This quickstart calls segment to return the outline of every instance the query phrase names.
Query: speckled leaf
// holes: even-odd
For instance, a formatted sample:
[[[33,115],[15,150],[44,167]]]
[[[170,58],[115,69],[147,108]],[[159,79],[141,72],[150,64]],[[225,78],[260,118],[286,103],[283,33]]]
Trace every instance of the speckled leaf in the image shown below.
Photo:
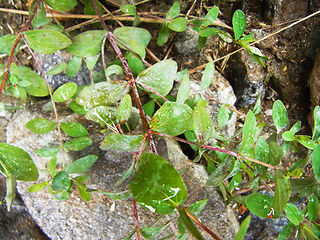
[[[217,18],[219,13],[219,8],[216,6],[215,6],[211,8],[206,15],[202,24],[203,27],[205,27],[212,24]]]
[[[17,35],[7,34],[7,35],[0,37],[0,54],[3,54],[10,55],[11,50],[13,47],[17,37]],[[20,46],[20,43],[17,48],[18,50]],[[19,51],[17,50],[16,49],[15,54]]]
[[[77,122],[62,122],[64,123],[60,123],[60,126],[63,131],[68,135],[72,137],[83,137],[88,135],[88,132],[86,128],[81,124]]]
[[[193,121],[194,125],[194,131],[196,135],[197,139],[200,144],[204,144],[207,141],[212,137],[213,127],[212,122],[209,115],[206,110],[206,104],[207,104],[206,100],[200,100],[194,109]]]
[[[27,67],[21,66],[17,66],[14,62],[11,66],[10,71],[11,75],[13,75],[25,81],[32,82],[29,86],[24,88],[26,92],[30,95],[38,97],[43,97],[49,95],[49,93],[45,80],[41,77],[34,71]]]
[[[236,10],[233,15],[232,22],[234,32],[235,36],[235,40],[237,40],[241,37],[245,30],[246,26],[246,18],[244,13],[240,10]]]
[[[240,228],[236,235],[235,236],[234,240],[243,240],[249,227],[251,219],[251,216],[250,215],[246,217],[242,222],[240,226]]]
[[[6,176],[12,175],[16,180],[25,181],[37,181],[39,174],[36,166],[28,153],[21,149],[17,147],[4,143],[0,143],[0,171]]]
[[[282,129],[286,127],[289,123],[287,112],[287,111],[283,103],[279,100],[278,100],[274,102],[272,110],[272,115],[274,123],[277,129],[277,133],[279,134]]]
[[[123,43],[130,49],[136,53],[143,59],[145,58],[146,52],[145,48],[146,48],[151,39],[151,35],[146,29],[134,27],[121,27],[114,30],[114,35]],[[121,44],[117,43],[121,48],[125,49]]]
[[[315,148],[312,154],[312,165],[314,174],[317,181],[320,182],[320,144],[318,144]]]
[[[115,82],[103,82],[97,83],[93,85],[87,86],[81,91],[76,99],[77,103],[80,105],[84,106],[85,109],[91,109],[97,106],[102,106],[111,105],[115,103],[120,100],[125,89],[127,83],[124,81],[119,81]]]
[[[174,102],[165,102],[161,108],[155,113],[150,123],[150,126],[152,130],[157,132],[166,134],[174,136],[181,134],[190,129],[193,123],[193,112],[191,108],[187,105]]]
[[[224,41],[228,43],[232,43],[233,41],[233,39],[230,33],[220,30],[218,32],[219,37]]]
[[[91,145],[92,145],[92,141],[91,138],[87,137],[79,137],[81,138],[76,138],[68,142],[65,142],[63,145],[67,150],[72,151],[78,151],[82,150]]]
[[[77,89],[77,84],[73,82],[69,82],[59,87],[53,94],[53,95],[52,99],[56,102],[64,102],[72,98],[72,96],[76,93]]]
[[[176,75],[177,71],[177,64],[175,61],[171,60],[164,60],[157,63],[143,71],[138,75],[138,81],[146,85],[155,91],[164,96],[168,94],[171,90],[173,86],[174,79]],[[147,89],[144,90],[148,91]]]
[[[288,203],[285,208],[285,211],[286,215],[290,221],[291,222],[296,226],[303,222],[303,216],[301,212],[300,212],[298,208],[291,203]]]
[[[100,56],[100,53],[97,54],[97,55],[86,57],[85,60],[86,65],[89,70],[92,71],[98,60]]]
[[[255,141],[256,137],[256,130],[257,132],[256,123],[256,119],[254,113],[250,110],[247,115],[245,121],[243,128],[242,141],[239,152],[242,153],[248,154],[249,153],[252,151],[252,147]]]
[[[132,110],[132,103],[131,98],[129,94],[126,94],[122,100],[121,101],[117,111],[116,118],[117,122],[119,122],[120,123],[128,120],[131,114]]]
[[[250,194],[246,199],[245,203],[249,210],[254,214],[260,217],[265,218],[269,215],[273,213],[272,203],[273,199],[272,197],[261,193],[252,193],[254,194]]]
[[[207,65],[206,66],[201,79],[200,87],[200,91],[204,90],[209,87],[212,82],[213,81],[215,68],[214,65],[212,61],[209,61]]]
[[[218,114],[218,126],[221,128],[227,125],[227,124],[230,119],[230,111],[226,106],[224,103],[220,108]]]
[[[72,39],[72,43],[68,48],[67,46],[66,50],[75,55],[79,57],[88,57],[97,55],[101,50],[102,41],[107,31],[103,30],[97,30],[95,31],[87,31],[80,34],[76,36]]]
[[[138,164],[137,169],[129,185],[132,194],[138,203],[153,213],[164,214],[168,214],[173,213],[175,208],[186,200],[187,192],[181,177],[177,171],[170,164],[167,160],[157,155],[145,153],[141,155]]]
[[[269,148],[268,144],[264,138],[265,137],[260,136],[257,141],[255,145],[255,158],[260,161],[262,162],[269,163],[270,161],[270,157]],[[255,164],[257,171],[255,172],[260,173],[261,173],[267,169],[266,167],[256,163]]]
[[[186,71],[184,75],[183,75],[179,89],[177,95],[177,102],[179,103],[183,103],[189,98],[190,92],[190,85],[189,74],[187,70]]]
[[[139,151],[141,144],[143,140],[143,135],[123,135],[115,133],[110,133],[101,143],[100,148],[103,150],[107,150],[128,151],[135,152]]]
[[[320,106],[316,106],[314,109],[313,113],[314,121],[313,133],[312,140],[314,141],[318,141],[320,136]]]
[[[166,21],[164,21],[160,29],[157,41],[157,45],[159,46],[163,46],[169,39],[171,30],[170,29],[168,26],[169,23]]]
[[[178,1],[175,1],[172,6],[168,11],[166,14],[166,19],[170,20],[179,16],[180,12],[180,5]]]
[[[273,203],[272,206],[274,210],[274,218],[279,218],[284,210],[290,198],[291,194],[291,189],[290,185],[289,180],[288,178],[283,176],[285,174],[281,171],[277,169],[276,176],[276,187],[273,199]]]
[[[45,0],[46,3],[56,11],[61,12],[67,12],[71,10],[76,6],[77,6],[77,0]]]
[[[319,201],[317,196],[313,195],[309,197],[308,206],[308,219],[311,221],[316,221],[318,219],[319,215]]]
[[[64,172],[65,171],[69,174],[80,174],[85,172],[89,170],[92,165],[97,161],[98,157],[97,155],[88,155],[86,156],[81,158],[71,163],[64,168]]]
[[[187,23],[188,23],[186,18],[182,17],[180,17],[173,19],[170,23],[169,21],[168,27],[172,30],[176,32],[181,32],[185,31],[187,27]]]
[[[112,125],[115,123],[116,119],[117,108],[113,107],[101,106],[99,106],[89,110],[85,115],[86,119],[97,122],[98,123],[102,126],[109,125],[107,124]]]
[[[77,75],[81,67],[82,63],[82,58],[75,56],[68,62],[67,66],[66,71],[67,78],[68,76],[69,78],[73,77]]]
[[[60,73],[66,70],[67,66],[67,63],[63,62],[50,69],[46,72],[46,75],[55,75]]]
[[[71,188],[72,184],[72,181],[69,175],[64,171],[59,171],[55,176],[52,181],[52,187],[54,191],[67,191]]]
[[[72,43],[70,39],[68,37],[61,33],[50,29],[37,29],[39,30],[34,30],[26,31],[23,33],[30,47],[30,48],[36,52],[43,54],[51,54],[57,51],[65,48],[71,44]]]
[[[25,126],[31,131],[37,134],[42,134],[47,133],[53,130],[57,127],[57,124],[54,122],[41,118],[35,118],[35,119],[28,121]]]

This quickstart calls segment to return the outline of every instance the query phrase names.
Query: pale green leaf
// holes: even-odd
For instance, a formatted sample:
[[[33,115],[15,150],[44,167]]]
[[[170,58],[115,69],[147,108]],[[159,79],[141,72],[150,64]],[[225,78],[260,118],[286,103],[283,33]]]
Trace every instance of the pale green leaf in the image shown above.
[[[180,12],[180,5],[178,1],[175,1],[172,6],[168,11],[166,14],[166,19],[170,20],[179,16]]]
[[[90,56],[86,57],[85,60],[86,65],[89,70],[92,71],[98,60],[100,56],[100,53],[96,54],[98,55]]]
[[[138,152],[142,143],[143,139],[143,135],[123,135],[115,133],[110,133],[101,143],[100,148],[103,150],[112,150],[123,151]]]
[[[164,21],[160,29],[157,41],[157,45],[159,46],[163,46],[169,39],[171,30],[170,29],[168,26],[169,23],[166,21]]]
[[[74,8],[76,5],[77,7],[77,0],[45,0],[46,3],[56,11],[61,12],[68,12]]]
[[[257,129],[256,124],[256,119],[254,113],[250,110],[247,115],[245,121],[243,128],[242,140],[239,152],[242,154],[244,153],[249,154],[251,151],[256,138],[256,133]]]
[[[121,5],[120,7],[120,11],[121,11],[126,14],[133,15],[137,14],[136,13],[136,7],[134,5],[130,5],[129,4],[125,5]]]
[[[190,92],[190,85],[189,74],[187,70],[183,77],[177,94],[177,102],[179,103],[183,103],[189,98]]]
[[[109,125],[114,125],[116,120],[116,118],[117,108],[115,107],[102,106],[98,106],[98,107],[93,108],[88,111],[85,116],[88,120],[94,121],[98,123],[102,126]]]
[[[193,121],[194,127],[194,131],[198,140],[199,144],[204,144],[212,137],[213,127],[212,122],[209,115],[206,110],[206,104],[207,104],[206,100],[200,100],[194,109]]]
[[[82,62],[82,58],[75,56],[69,61],[68,65],[67,63],[66,73],[67,77],[71,78],[72,77],[76,76],[79,71],[81,67]]]
[[[132,103],[131,98],[129,94],[126,94],[121,101],[117,111],[116,118],[116,120],[120,123],[128,120],[131,114],[132,110]]]
[[[35,119],[28,121],[25,126],[31,131],[37,134],[42,134],[47,133],[53,130],[57,127],[57,124],[54,122],[41,118],[35,118]]]
[[[87,137],[79,137],[81,138],[76,138],[68,142],[65,142],[63,145],[67,150],[72,151],[78,151],[82,150],[91,145],[92,145],[92,141],[91,138]]]
[[[76,93],[77,89],[77,84],[72,82],[69,82],[59,87],[53,94],[53,95],[52,99],[56,102],[64,102],[72,98],[72,96]]]
[[[296,226],[303,222],[303,218],[302,214],[297,207],[292,204],[293,203],[288,203],[285,208],[285,211],[286,215],[290,221],[292,223]]]
[[[80,158],[66,166],[64,169],[68,174],[80,174],[85,172],[89,170],[94,163],[98,160],[98,156],[96,155],[87,155],[87,156]]]
[[[207,26],[212,24],[217,18],[219,13],[219,8],[216,6],[215,6],[211,8],[206,15],[202,24],[202,26],[207,27]]]
[[[240,226],[240,228],[236,235],[235,236],[234,240],[243,240],[249,227],[251,219],[251,216],[250,215],[246,217],[242,222]]]
[[[213,81],[215,68],[213,62],[211,61],[209,61],[206,66],[201,79],[200,87],[200,91],[204,90],[209,87],[212,82]]]
[[[187,19],[183,17],[179,17],[174,19],[170,22],[169,21],[168,28],[169,28],[174,31],[177,32],[182,32],[186,30],[187,26]]]
[[[63,62],[50,69],[46,72],[46,75],[55,75],[60,73],[66,70],[67,66],[67,63]]]

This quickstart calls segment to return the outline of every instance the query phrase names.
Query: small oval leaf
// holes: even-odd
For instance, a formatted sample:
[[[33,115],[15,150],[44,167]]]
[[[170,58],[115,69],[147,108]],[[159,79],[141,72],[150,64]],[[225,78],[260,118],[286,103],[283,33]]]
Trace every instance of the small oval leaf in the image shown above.
[[[232,21],[234,33],[235,35],[235,40],[237,40],[241,37],[245,30],[246,26],[246,18],[244,13],[240,10],[236,10],[233,15]]]
[[[182,17],[177,17],[179,18],[176,18],[170,22],[169,21],[168,27],[172,30],[176,32],[182,32],[186,30],[187,26],[187,19]]]
[[[127,151],[136,152],[140,150],[140,147],[144,138],[143,135],[123,135],[115,133],[110,133],[101,143],[100,148],[103,150],[108,150]]]
[[[277,129],[277,133],[279,134],[282,129],[286,127],[289,123],[287,111],[283,103],[279,100],[278,100],[274,102],[272,110],[272,115],[274,123]]]
[[[64,102],[72,98],[72,96],[76,93],[77,89],[77,84],[73,82],[69,82],[71,83],[67,83],[59,87],[53,94],[53,100],[56,102]]]
[[[129,94],[126,94],[123,98],[118,108],[116,116],[116,120],[120,123],[121,123],[128,120],[131,114],[132,110],[132,103],[131,98]]]
[[[27,122],[25,126],[31,131],[37,134],[42,134],[47,133],[53,130],[57,127],[57,124],[54,122],[41,118],[36,118]]]
[[[86,128],[81,124],[77,122],[62,122],[64,123],[60,123],[60,126],[63,131],[68,135],[72,137],[83,137],[88,135],[88,132]]]
[[[97,161],[98,157],[97,155],[88,155],[86,156],[81,158],[73,162],[65,167],[64,170],[65,171],[69,174],[80,174],[85,172],[89,170],[92,165]]]
[[[249,210],[254,214],[260,217],[265,218],[271,214],[273,214],[273,210],[272,206],[273,198],[270,196],[264,194],[258,193],[252,193],[254,194],[250,194],[246,199],[245,203]]]

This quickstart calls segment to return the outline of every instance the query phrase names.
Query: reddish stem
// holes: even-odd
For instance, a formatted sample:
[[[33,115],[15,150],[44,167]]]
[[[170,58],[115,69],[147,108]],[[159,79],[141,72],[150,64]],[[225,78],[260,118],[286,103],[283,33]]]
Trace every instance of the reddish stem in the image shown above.
[[[138,240],[141,240],[141,236],[140,231],[138,219],[137,204],[135,199],[136,198],[132,197],[133,202],[134,218],[134,223],[136,228],[137,234],[137,236]]]

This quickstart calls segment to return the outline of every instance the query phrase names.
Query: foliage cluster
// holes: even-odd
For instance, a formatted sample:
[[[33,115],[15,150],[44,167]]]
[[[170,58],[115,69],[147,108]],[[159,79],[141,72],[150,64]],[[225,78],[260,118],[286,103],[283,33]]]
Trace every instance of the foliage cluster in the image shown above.
[[[302,125],[299,121],[290,127],[286,108],[280,100],[274,102],[272,112],[273,124],[268,125],[260,120],[261,103],[259,98],[253,109],[246,114],[244,125],[238,134],[242,134],[241,141],[237,143],[237,135],[229,139],[219,133],[226,125],[236,111],[226,104],[221,104],[218,116],[218,125],[214,126],[206,109],[207,101],[201,93],[212,84],[215,69],[213,61],[209,61],[203,72],[198,95],[191,97],[189,74],[187,70],[178,71],[177,63],[173,60],[163,60],[151,65],[145,60],[147,47],[151,39],[151,34],[145,29],[137,27],[141,18],[134,5],[124,5],[119,8],[124,13],[134,17],[133,26],[120,27],[110,32],[102,19],[103,8],[99,1],[84,1],[86,14],[96,12],[101,21],[102,30],[92,30],[83,32],[70,38],[64,31],[63,26],[55,24],[46,14],[48,6],[58,12],[68,12],[77,5],[77,0],[45,1],[33,1],[30,11],[30,19],[25,27],[17,34],[9,34],[0,38],[0,53],[9,55],[6,65],[0,65],[1,91],[26,100],[28,96],[44,97],[50,95],[52,106],[56,114],[56,122],[41,118],[32,119],[25,125],[29,130],[38,134],[44,134],[56,130],[73,138],[67,142],[57,141],[57,145],[35,151],[41,156],[49,158],[48,180],[33,185],[28,189],[31,193],[45,188],[59,200],[67,200],[75,185],[84,201],[90,201],[91,193],[100,193],[114,199],[131,199],[150,211],[162,215],[178,213],[179,239],[185,239],[189,231],[196,239],[203,239],[194,222],[216,239],[220,239],[196,219],[208,200],[200,200],[187,208],[183,205],[187,198],[187,190],[178,171],[165,159],[157,155],[153,136],[157,135],[188,143],[196,152],[196,160],[206,159],[209,176],[207,185],[218,187],[227,203],[235,202],[240,206],[245,206],[254,214],[263,218],[279,218],[284,211],[290,222],[280,234],[278,239],[287,239],[294,230],[304,239],[318,239],[320,235],[319,215],[320,147],[320,107],[314,108],[314,124],[312,136],[298,135]],[[68,102],[71,109],[75,112],[111,131],[100,144],[101,149],[133,152],[134,160],[132,165],[117,184],[132,176],[128,191],[117,193],[90,191],[85,187],[85,182],[90,176],[86,172],[99,158],[95,155],[85,156],[65,166],[57,166],[58,153],[83,150],[92,144],[86,128],[78,122],[60,122],[56,110],[56,104]],[[214,26],[219,13],[219,8],[215,6],[210,8],[203,19],[190,19],[181,15],[179,2],[176,1],[166,14],[158,36],[157,42],[160,47],[169,40],[171,31],[182,32],[189,26],[199,33],[199,49],[203,48],[208,38],[217,34],[224,42],[244,47],[251,58],[262,66],[267,59],[259,49],[249,44],[255,41],[253,34],[245,35],[246,17],[241,10],[235,11],[232,19],[233,33]],[[14,196],[16,181],[36,181],[38,177],[38,170],[31,158],[24,150],[5,143],[0,143],[0,170],[7,178],[7,189],[6,202],[9,211]],[[103,81],[93,81],[91,85],[83,87],[71,82],[61,86],[53,92],[47,81],[46,76],[65,72],[68,77],[76,76],[83,61],[91,72],[99,59],[104,58],[103,53],[104,43],[107,38],[120,59],[105,67]],[[69,62],[59,64],[41,75],[29,68],[12,63],[12,57],[18,53],[20,44],[26,44],[31,54],[35,57],[33,53],[50,54],[63,49],[74,56]],[[308,154],[288,169],[282,167],[281,161],[289,151],[299,151],[299,144],[308,149]],[[137,226],[125,239],[130,239],[136,232],[139,239],[141,235],[150,240],[170,224],[170,220],[162,227],[148,226],[141,228]],[[132,120],[137,107],[145,131],[140,134],[131,134],[137,124]],[[243,221],[235,239],[243,239],[250,222],[250,216]],[[235,195],[234,190],[239,187],[253,189],[249,196]],[[294,203],[300,198],[307,199],[307,206],[299,210]],[[272,194],[268,195],[257,191],[260,184],[266,185]],[[147,92],[150,100],[143,105],[139,99],[142,92]],[[307,164],[312,164],[313,176],[307,176],[304,170]],[[177,96],[170,96],[175,80],[179,86]],[[265,128],[273,134],[266,139],[262,134]],[[153,153],[142,153],[148,143]],[[216,139],[216,145],[208,146],[210,139]],[[236,142],[237,146],[231,151],[230,142]],[[267,184],[272,182],[276,183],[274,191]],[[34,30],[26,30],[30,23]],[[121,80],[124,73],[128,80]],[[185,139],[177,138],[184,133]]]

